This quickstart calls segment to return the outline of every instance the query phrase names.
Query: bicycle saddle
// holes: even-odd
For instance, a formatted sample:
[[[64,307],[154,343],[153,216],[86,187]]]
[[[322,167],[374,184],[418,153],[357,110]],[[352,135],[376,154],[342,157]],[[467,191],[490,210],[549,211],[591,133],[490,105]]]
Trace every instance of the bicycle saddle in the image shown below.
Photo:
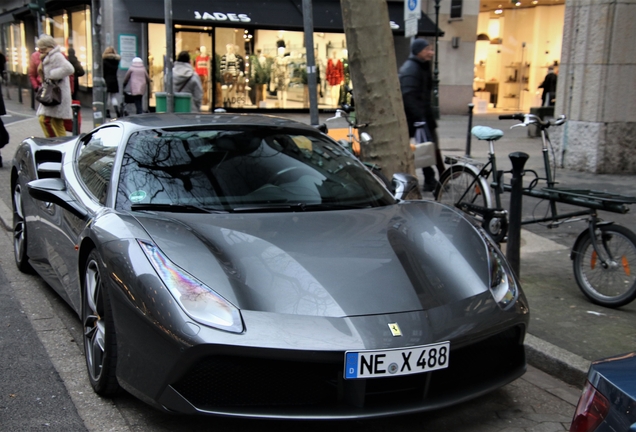
[[[503,136],[503,132],[500,130],[484,126],[476,126],[472,128],[471,132],[477,139],[482,140],[495,141]]]

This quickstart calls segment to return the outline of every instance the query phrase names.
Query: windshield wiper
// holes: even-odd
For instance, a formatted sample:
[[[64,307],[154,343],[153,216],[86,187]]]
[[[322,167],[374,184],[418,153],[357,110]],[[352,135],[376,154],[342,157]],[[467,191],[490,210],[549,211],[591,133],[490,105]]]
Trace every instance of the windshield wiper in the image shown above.
[[[228,211],[219,209],[198,206],[185,204],[171,203],[167,204],[153,203],[139,203],[131,205],[131,210],[136,211],[158,211],[169,212],[192,213],[228,213]]]
[[[232,212],[239,213],[279,212],[298,212],[315,211],[338,210],[346,210],[371,208],[371,205],[355,205],[341,204],[319,203],[315,204],[295,203],[293,204],[281,204],[257,205],[232,208]]]

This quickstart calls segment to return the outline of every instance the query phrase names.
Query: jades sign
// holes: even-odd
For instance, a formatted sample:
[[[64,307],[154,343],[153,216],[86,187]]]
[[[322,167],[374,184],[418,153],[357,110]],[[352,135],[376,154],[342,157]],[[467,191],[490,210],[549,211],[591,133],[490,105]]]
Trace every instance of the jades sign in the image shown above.
[[[206,20],[219,21],[242,22],[250,22],[251,18],[246,14],[225,13],[217,12],[209,13],[205,11],[202,15],[199,11],[194,11],[195,19]]]

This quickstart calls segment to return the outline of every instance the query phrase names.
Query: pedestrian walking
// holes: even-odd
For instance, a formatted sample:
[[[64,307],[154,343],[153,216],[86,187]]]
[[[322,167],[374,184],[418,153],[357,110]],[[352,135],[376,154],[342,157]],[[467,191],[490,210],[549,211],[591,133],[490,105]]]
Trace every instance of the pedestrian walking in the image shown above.
[[[135,57],[132,61],[131,66],[126,74],[123,82],[124,98],[126,98],[126,87],[129,83],[130,87],[129,91],[132,96],[136,109],[136,114],[143,114],[142,100],[150,83],[150,78],[141,58]]]
[[[190,55],[186,50],[179,53],[173,67],[173,93],[183,92],[191,94],[191,112],[200,112],[203,94],[203,90],[201,81],[190,62]]]
[[[3,52],[0,51],[0,80],[6,80],[6,76],[7,72],[6,67],[6,57]]]
[[[0,149],[7,145],[9,142],[10,137],[3,123],[1,116],[6,115],[6,110],[2,93],[2,87],[0,82]],[[2,158],[0,154],[0,167],[2,167]]]
[[[46,137],[66,136],[66,132],[64,120],[73,119],[71,104],[70,76],[74,73],[74,69],[72,65],[66,58],[53,37],[49,35],[42,34],[36,43],[40,53],[40,63],[38,67],[39,82],[43,82],[46,80],[51,80],[57,83],[61,91],[61,103],[54,106],[45,106],[40,104],[37,110],[37,114],[42,128]]]
[[[85,75],[85,71],[75,54],[75,50],[72,48],[68,48],[68,54],[67,58],[69,62],[73,65],[74,69],[74,73],[73,75],[71,89],[72,87],[72,99],[75,100],[77,99],[77,93],[79,85],[79,78]]]
[[[434,56],[434,49],[425,39],[414,39],[411,44],[411,54],[399,69],[399,78],[405,111],[410,137],[415,137],[416,128],[415,123],[425,122],[425,126],[430,134],[430,140],[435,143],[436,165],[439,176],[444,171],[444,164],[439,147],[439,142],[437,132],[437,124],[432,105],[432,89],[433,85],[431,61]],[[424,178],[423,191],[428,192],[435,190],[437,183],[433,166],[422,167]]]
[[[554,67],[548,67],[548,72],[542,83],[539,87],[543,89],[542,100],[542,106],[554,106],[555,102],[557,83],[557,75],[554,71]]]
[[[110,113],[113,112],[118,118],[121,114],[119,111],[119,99],[118,99],[120,90],[117,75],[121,57],[115,51],[114,47],[110,46],[104,50],[102,57],[103,63],[103,77],[105,81],[108,98],[108,107],[105,114],[110,118]]]
[[[28,74],[29,80],[31,84],[33,91],[37,93],[42,84],[40,75],[38,73],[38,69],[41,62],[40,57],[40,52],[37,50],[31,54],[29,63]]]

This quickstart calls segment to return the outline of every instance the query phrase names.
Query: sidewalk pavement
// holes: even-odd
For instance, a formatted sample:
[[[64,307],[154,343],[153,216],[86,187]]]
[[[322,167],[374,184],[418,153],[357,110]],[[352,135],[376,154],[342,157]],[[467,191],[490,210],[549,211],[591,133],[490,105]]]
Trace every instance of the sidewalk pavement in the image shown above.
[[[536,224],[528,225],[522,230],[520,274],[521,284],[530,304],[531,320],[526,338],[526,353],[530,364],[572,385],[582,387],[591,361],[636,350],[636,302],[617,309],[607,309],[590,303],[580,291],[574,279],[569,252],[578,234],[588,226],[583,222],[568,222],[555,229]],[[5,97],[8,115],[3,118],[12,140],[2,151],[5,162],[4,168],[0,169],[0,220],[7,230],[12,230],[11,196],[9,174],[10,159],[21,140],[29,136],[42,136],[41,128],[27,98],[20,103],[17,97],[17,88],[9,89],[12,96],[10,100]],[[502,129],[505,135],[496,145],[500,169],[509,170],[511,165],[506,155],[514,151],[523,151],[531,155],[525,167],[542,172],[541,140],[529,136],[525,128],[507,129],[516,122],[497,120],[497,114],[474,115],[473,125],[484,125]],[[597,175],[558,168],[557,177],[559,185],[599,190],[627,195],[634,194],[635,175]],[[438,123],[442,153],[461,155],[466,153],[468,116],[443,116]],[[636,214],[606,214],[600,215],[636,231]],[[524,196],[523,207],[525,215],[542,214],[546,211],[541,202]],[[471,139],[471,157],[486,161],[487,144]],[[93,126],[91,109],[83,107],[81,132],[89,132]],[[309,124],[309,114],[291,114],[286,116]],[[321,115],[321,123],[331,115]],[[423,199],[433,199],[429,193]],[[502,243],[504,253],[506,245]]]

